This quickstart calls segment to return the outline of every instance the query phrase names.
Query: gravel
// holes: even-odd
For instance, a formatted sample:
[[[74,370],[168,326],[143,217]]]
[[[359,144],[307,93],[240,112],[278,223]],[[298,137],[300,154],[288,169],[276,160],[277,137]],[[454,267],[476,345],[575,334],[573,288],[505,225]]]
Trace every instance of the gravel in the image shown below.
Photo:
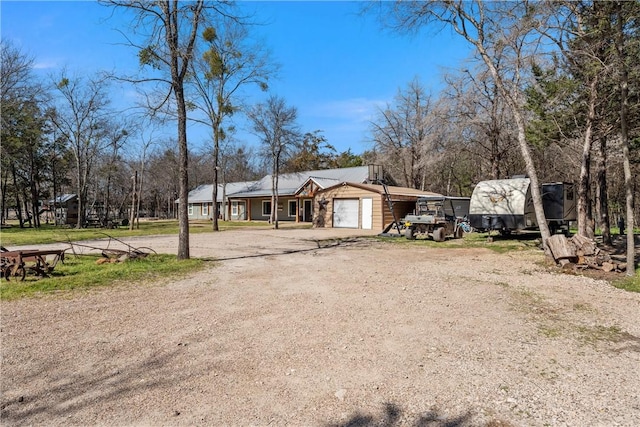
[[[355,235],[355,230],[246,229],[191,235],[191,255],[217,258],[202,271],[183,277],[1,303],[1,425],[218,426],[634,426],[640,425],[640,295],[619,290],[606,282],[575,275],[558,274],[545,267],[540,252],[496,253],[488,249],[442,248],[384,242]],[[176,253],[177,237],[149,237],[126,240],[135,246],[148,246],[159,252]]]

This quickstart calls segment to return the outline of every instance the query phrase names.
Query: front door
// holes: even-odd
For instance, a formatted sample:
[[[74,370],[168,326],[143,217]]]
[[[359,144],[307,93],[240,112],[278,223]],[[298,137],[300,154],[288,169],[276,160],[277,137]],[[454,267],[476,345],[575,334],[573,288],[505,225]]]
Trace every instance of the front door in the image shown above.
[[[373,223],[372,225],[373,219],[373,198],[362,198],[362,217],[361,221],[363,230],[364,229],[368,230],[372,229]]]
[[[313,218],[312,205],[313,207],[313,201],[309,199],[303,201],[303,222],[312,222]]]
[[[247,219],[246,214],[246,203],[243,201],[232,201],[231,204],[231,219],[234,220],[245,220]]]

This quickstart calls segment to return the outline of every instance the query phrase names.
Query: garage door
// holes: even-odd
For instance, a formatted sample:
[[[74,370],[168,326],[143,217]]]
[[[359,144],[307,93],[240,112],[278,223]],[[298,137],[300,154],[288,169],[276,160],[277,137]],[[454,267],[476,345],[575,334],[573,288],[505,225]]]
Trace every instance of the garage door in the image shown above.
[[[359,199],[334,199],[333,224],[334,227],[339,228],[358,228],[359,208]]]

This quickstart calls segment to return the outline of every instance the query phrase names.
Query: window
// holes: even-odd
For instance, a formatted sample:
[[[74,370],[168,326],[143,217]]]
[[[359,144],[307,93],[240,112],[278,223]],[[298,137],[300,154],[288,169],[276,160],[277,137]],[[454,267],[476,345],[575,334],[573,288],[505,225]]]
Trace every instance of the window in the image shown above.
[[[297,205],[297,201],[295,200],[290,200],[288,204],[288,216],[291,217],[295,217],[296,215]]]
[[[271,201],[262,201],[262,215],[265,216],[270,216],[271,214]]]
[[[191,216],[193,215],[193,204],[188,204],[188,215]]]
[[[207,216],[208,214],[208,205],[207,203],[203,203],[202,206],[202,214],[203,216]]]
[[[568,187],[568,189],[566,193],[566,198],[569,202],[570,201],[574,200],[574,190],[572,186],[570,187]]]
[[[234,201],[231,204],[231,215],[233,216],[237,216],[238,214],[238,202]]]

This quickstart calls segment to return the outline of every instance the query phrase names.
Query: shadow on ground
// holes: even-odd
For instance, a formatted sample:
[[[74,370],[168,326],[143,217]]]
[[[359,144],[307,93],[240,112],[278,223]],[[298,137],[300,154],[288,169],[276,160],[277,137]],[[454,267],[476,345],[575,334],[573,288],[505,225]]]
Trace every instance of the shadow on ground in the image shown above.
[[[403,419],[401,408],[394,404],[386,402],[383,414],[378,417],[358,413],[353,415],[345,422],[334,424],[327,424],[327,427],[393,427],[403,425],[410,425],[414,427],[469,427],[478,425],[477,421],[469,411],[461,415],[449,417],[441,415],[436,411],[428,411],[421,415],[411,422],[412,420]],[[480,425],[487,427],[512,427],[511,423],[495,419]]]
[[[46,379],[47,383],[32,389],[37,391],[27,394],[21,394],[17,389],[19,384],[12,385],[14,397],[6,399],[6,383],[3,389],[3,397],[0,409],[1,425],[30,425],[42,423],[43,419],[68,419],[71,424],[73,416],[87,407],[107,403],[117,404],[131,398],[139,392],[151,388],[170,388],[176,380],[171,380],[168,370],[179,351],[176,350],[162,354],[154,354],[138,363],[107,369],[103,367],[93,371],[79,370],[70,376],[61,376],[54,371],[53,367],[48,367],[46,372],[39,372],[38,377]]]

